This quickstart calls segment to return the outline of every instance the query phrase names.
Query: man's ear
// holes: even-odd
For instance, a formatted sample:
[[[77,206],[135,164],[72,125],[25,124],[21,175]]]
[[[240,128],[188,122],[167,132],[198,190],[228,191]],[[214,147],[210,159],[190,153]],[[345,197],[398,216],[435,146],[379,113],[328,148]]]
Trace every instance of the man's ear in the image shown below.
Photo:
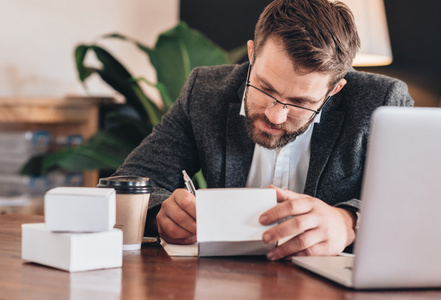
[[[248,57],[251,64],[253,63],[254,53],[254,44],[253,40],[249,40],[247,43],[248,53]]]
[[[345,79],[341,79],[336,85],[334,91],[331,96],[335,95],[336,94],[346,85],[347,81]]]

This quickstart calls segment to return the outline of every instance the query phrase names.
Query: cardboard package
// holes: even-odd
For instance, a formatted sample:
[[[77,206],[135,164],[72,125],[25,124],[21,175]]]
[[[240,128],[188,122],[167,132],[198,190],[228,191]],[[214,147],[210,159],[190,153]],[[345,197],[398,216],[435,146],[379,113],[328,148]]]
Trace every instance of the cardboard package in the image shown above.
[[[49,190],[45,195],[45,217],[46,229],[52,231],[75,232],[99,232],[112,230],[116,221],[116,201],[115,190],[110,188],[95,188],[73,187],[60,187]]]
[[[51,232],[46,229],[45,223],[22,224],[22,258],[26,260],[71,272],[120,267],[122,266],[122,231],[118,229],[113,229],[109,231],[82,233],[69,233]]]
[[[264,226],[259,223],[259,218],[262,213],[271,208],[277,205],[276,190],[268,188],[264,189],[252,188],[229,188],[227,189],[205,189],[196,191],[196,210],[197,218],[198,254],[200,257],[205,256],[225,256],[248,255],[264,255],[271,249],[275,247],[275,244],[265,244],[262,240],[262,234],[267,230],[276,224]]]

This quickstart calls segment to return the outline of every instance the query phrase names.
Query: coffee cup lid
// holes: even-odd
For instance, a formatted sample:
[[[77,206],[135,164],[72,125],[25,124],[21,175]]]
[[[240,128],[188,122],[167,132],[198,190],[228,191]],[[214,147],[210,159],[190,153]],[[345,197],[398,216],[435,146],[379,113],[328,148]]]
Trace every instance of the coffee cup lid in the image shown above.
[[[151,193],[152,189],[149,178],[145,177],[131,176],[112,176],[114,177],[100,178],[97,187],[100,188],[114,188],[117,193],[130,194],[138,194]]]

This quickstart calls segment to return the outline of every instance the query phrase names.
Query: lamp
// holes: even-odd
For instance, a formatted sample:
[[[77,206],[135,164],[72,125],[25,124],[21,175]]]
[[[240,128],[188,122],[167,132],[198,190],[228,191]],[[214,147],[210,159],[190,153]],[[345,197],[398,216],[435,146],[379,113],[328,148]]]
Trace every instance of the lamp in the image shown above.
[[[352,11],[361,41],[361,47],[353,62],[353,66],[363,67],[368,66],[380,66],[389,65],[392,61],[392,54],[389,37],[385,9],[383,0],[339,0],[345,3]]]

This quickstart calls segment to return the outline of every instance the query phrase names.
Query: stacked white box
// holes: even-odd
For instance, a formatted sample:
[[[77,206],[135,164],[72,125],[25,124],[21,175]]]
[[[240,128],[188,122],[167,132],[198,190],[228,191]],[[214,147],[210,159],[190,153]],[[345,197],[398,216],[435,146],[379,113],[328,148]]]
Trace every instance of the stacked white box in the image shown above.
[[[79,232],[94,232],[109,231],[114,227],[116,220],[116,209],[115,190],[108,188],[91,188],[69,187],[60,187],[49,190],[45,195],[45,221],[47,230],[56,231]]]
[[[56,188],[47,192],[45,196],[45,223],[27,224],[22,224],[22,259],[72,272],[118,267],[122,267],[122,230],[114,229],[116,212],[115,191],[111,189],[95,188]]]
[[[118,267],[122,266],[122,231],[118,229],[113,229],[109,231],[89,233],[58,233],[46,230],[44,222],[36,224],[22,224],[22,258],[34,262],[72,272]]]

